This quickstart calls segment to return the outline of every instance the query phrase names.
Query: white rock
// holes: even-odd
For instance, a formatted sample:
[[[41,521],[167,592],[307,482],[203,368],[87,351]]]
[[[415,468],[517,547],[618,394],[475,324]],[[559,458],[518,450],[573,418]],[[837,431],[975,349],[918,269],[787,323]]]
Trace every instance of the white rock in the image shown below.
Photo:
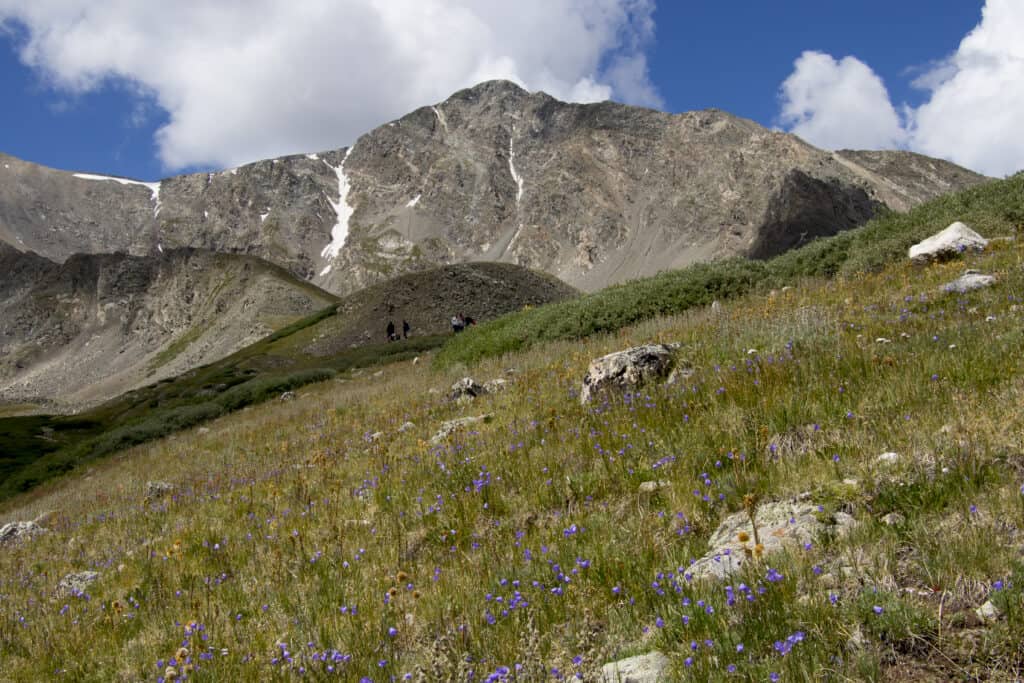
[[[986,601],[983,605],[976,609],[975,613],[982,621],[990,622],[998,620],[1002,615],[1002,611],[990,601]]]
[[[449,391],[449,398],[454,401],[465,399],[472,399],[487,393],[486,388],[471,377],[464,377],[453,384]]]
[[[989,241],[958,220],[942,231],[909,248],[908,257],[915,262],[922,263],[953,257],[967,250],[982,251]]]
[[[675,345],[648,344],[605,355],[592,361],[584,378],[580,395],[580,404],[586,404],[597,394],[612,388],[623,390],[637,387],[648,381],[668,375],[672,367]]]
[[[609,663],[602,666],[600,683],[662,683],[668,680],[667,673],[670,661],[661,651],[653,651],[648,653]]]
[[[95,571],[83,571],[66,575],[58,584],[58,592],[62,595],[67,595],[76,596],[85,592],[86,588],[100,577],[100,573]]]
[[[148,481],[146,484],[146,491],[145,498],[148,500],[155,500],[171,493],[175,490],[175,486],[169,482],[163,481]]]
[[[497,393],[505,390],[508,385],[508,381],[502,378],[495,378],[484,383],[483,385],[484,393]]]
[[[876,458],[876,462],[880,463],[889,464],[893,464],[897,463],[900,459],[899,454],[894,452],[885,452],[880,455]]]
[[[897,512],[892,512],[885,515],[880,519],[882,523],[888,526],[900,526],[905,523],[905,516]]]
[[[790,500],[786,501],[758,504],[755,513],[759,540],[763,546],[763,558],[787,548],[798,551],[831,528],[839,535],[844,535],[852,529],[855,523],[852,517],[843,513],[837,513],[832,520],[823,521],[816,505]],[[746,511],[739,511],[726,517],[716,530],[709,541],[710,551],[685,570],[692,579],[723,579],[737,572],[749,561],[745,548],[753,549],[755,545],[753,529]],[[747,535],[748,541],[741,543],[738,536],[742,532]]]
[[[959,278],[942,286],[941,291],[948,293],[964,293],[991,286],[997,281],[993,275],[987,275],[978,273],[968,272],[963,275]]]
[[[33,538],[46,532],[46,529],[32,521],[16,521],[7,524],[0,528],[0,546],[17,542],[21,540],[27,540]]]
[[[671,486],[671,483],[667,481],[644,481],[639,486],[638,491],[641,493],[648,494],[653,493],[663,488],[667,488]]]
[[[410,421],[405,421],[398,429],[398,433],[403,433],[410,430],[415,428],[415,424]]]
[[[484,423],[488,421],[492,418],[491,413],[477,416],[461,418],[443,422],[439,430],[431,439],[431,443],[434,445],[440,444],[456,432],[478,423]]]

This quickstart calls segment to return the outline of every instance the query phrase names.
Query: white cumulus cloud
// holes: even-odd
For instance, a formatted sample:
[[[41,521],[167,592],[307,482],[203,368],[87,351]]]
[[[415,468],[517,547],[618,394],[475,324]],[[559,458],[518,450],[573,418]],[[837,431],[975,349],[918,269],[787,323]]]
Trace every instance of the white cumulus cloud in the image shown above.
[[[231,166],[261,158],[342,146],[382,122],[486,79],[501,78],[572,101],[618,100],[656,106],[662,103],[649,78],[645,52],[653,38],[654,0],[269,0],[179,0],[160,4],[133,0],[0,0],[0,21],[24,37],[19,47],[20,59],[42,75],[46,83],[61,92],[85,93],[114,84],[129,87],[167,112],[169,122],[157,131],[158,154],[168,170],[198,165]]]
[[[780,87],[780,124],[815,145],[833,149],[844,147],[901,147],[949,160],[989,175],[1005,175],[1024,169],[1024,43],[1024,4],[1018,0],[986,0],[980,23],[964,37],[954,54],[934,63],[911,84],[929,92],[928,100],[916,107],[902,105],[898,115],[886,87],[869,66],[851,56],[838,60],[819,52],[805,52],[796,60],[793,72]]]
[[[837,60],[822,52],[806,51],[795,61],[794,71],[781,85],[782,107],[780,117],[782,124],[792,132],[815,145],[831,149],[843,147],[872,148],[898,146],[905,135],[899,116],[890,101],[888,92],[881,79],[864,63],[852,56]]]

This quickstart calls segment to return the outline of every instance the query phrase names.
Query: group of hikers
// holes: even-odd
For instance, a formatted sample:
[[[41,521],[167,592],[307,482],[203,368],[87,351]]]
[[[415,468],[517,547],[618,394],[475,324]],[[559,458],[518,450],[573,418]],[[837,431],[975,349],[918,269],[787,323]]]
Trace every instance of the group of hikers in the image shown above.
[[[388,342],[398,341],[402,339],[408,339],[411,327],[408,321],[403,319],[402,323],[401,336],[397,331],[394,321],[389,320],[386,327],[386,337]],[[464,330],[468,326],[477,324],[474,318],[460,314],[452,315],[451,322],[452,329],[454,333],[458,333]]]
[[[470,325],[475,325],[476,321],[471,317],[464,316],[464,315],[460,313],[451,317],[451,325],[454,333],[458,333]]]
[[[408,321],[401,321],[401,335],[399,336],[397,330],[394,326],[394,321],[387,321],[387,336],[388,342],[398,341],[402,339],[409,339],[409,332],[413,329]],[[462,313],[458,313],[452,316],[452,332],[458,334],[467,328],[471,325],[476,325],[476,319]]]
[[[402,325],[402,330],[401,337],[397,334],[394,322],[389,320],[386,328],[387,340],[388,342],[397,341],[401,339],[407,339],[411,328],[410,324],[405,320],[403,318]]]

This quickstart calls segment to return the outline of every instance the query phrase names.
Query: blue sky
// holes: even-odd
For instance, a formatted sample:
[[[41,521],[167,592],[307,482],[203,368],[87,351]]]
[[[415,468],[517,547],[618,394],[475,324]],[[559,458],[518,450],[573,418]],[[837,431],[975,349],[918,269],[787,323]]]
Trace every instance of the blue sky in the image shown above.
[[[382,13],[366,0],[253,0],[247,3],[182,0],[172,6],[68,0],[0,1],[0,80],[8,97],[0,111],[0,151],[49,166],[152,180],[176,172],[229,166],[275,155],[341,147],[368,129],[421,105],[439,101],[458,88],[489,77],[508,78],[567,100],[611,99],[677,111],[714,107],[792,131],[823,147],[900,147],[944,157],[998,176],[1024,167],[1024,144],[1016,124],[1024,114],[1024,89],[1005,85],[1024,81],[1024,54],[1015,44],[1024,31],[1024,14],[1017,0],[893,0],[751,2],[654,2],[650,0],[522,0],[511,15],[507,4],[462,0],[393,0]]]

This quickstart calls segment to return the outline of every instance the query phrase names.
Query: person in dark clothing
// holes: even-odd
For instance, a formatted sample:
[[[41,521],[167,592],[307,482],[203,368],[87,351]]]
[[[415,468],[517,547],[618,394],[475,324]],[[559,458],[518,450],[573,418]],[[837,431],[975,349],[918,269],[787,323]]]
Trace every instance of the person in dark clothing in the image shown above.
[[[458,333],[461,332],[464,326],[464,321],[460,315],[454,315],[451,319],[451,325],[454,333]]]
[[[408,339],[408,335],[411,329],[411,327],[407,320],[403,319],[402,326],[402,334],[404,339]]]
[[[389,321],[386,328],[387,336],[387,341],[390,342],[395,340],[395,326],[393,321]]]

